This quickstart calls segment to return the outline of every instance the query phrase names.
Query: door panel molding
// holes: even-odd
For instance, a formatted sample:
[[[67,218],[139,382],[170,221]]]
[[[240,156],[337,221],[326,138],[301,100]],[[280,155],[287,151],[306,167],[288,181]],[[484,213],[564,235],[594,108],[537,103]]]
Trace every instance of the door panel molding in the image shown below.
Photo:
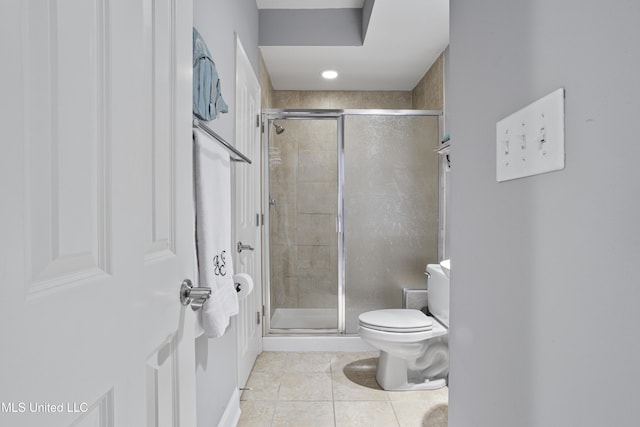
[[[177,134],[174,124],[177,119],[175,108],[177,87],[175,66],[176,48],[175,25],[176,0],[155,0],[148,3],[149,12],[145,14],[151,31],[149,36],[150,56],[147,61],[151,78],[149,84],[150,98],[151,102],[149,106],[150,116],[152,154],[151,165],[151,196],[150,240],[145,257],[145,263],[160,262],[175,255],[176,249],[175,245],[176,221],[175,214],[176,192],[175,182],[176,172],[176,144]]]
[[[27,256],[28,298],[82,283],[111,274],[111,214],[107,207],[111,204],[110,124],[110,59],[108,53],[110,30],[106,0],[82,1],[30,4],[24,41],[24,91],[26,95],[24,120],[25,144],[24,172]],[[34,121],[42,125],[34,127]]]
[[[72,423],[71,427],[115,427],[114,416],[113,389],[111,389],[103,395],[93,404],[88,404],[87,402],[73,403],[70,409],[82,412],[86,410],[83,414],[79,416],[77,420]]]

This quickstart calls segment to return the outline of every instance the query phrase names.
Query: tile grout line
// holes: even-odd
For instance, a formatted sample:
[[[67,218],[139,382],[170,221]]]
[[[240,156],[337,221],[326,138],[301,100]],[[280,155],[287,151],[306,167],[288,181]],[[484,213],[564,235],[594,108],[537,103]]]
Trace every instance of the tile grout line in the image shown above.
[[[337,426],[337,421],[335,403],[334,389],[333,362],[333,358],[337,356],[331,356],[329,362],[329,370],[331,389],[332,405],[333,411],[334,427]]]
[[[272,413],[271,421],[269,425],[270,427],[273,426],[275,419],[276,411],[278,407],[279,399],[281,385],[282,373],[278,381],[278,387],[275,398],[273,414]]]
[[[277,371],[278,377],[278,387],[276,392],[273,415],[271,419],[270,426],[273,426],[275,419],[276,412],[280,401],[280,393],[282,382],[282,378],[284,374],[286,367],[286,360],[288,357],[288,351],[285,356],[285,360],[283,364],[282,369]]]
[[[393,412],[393,414],[396,420],[397,425],[400,427],[401,425],[398,415],[396,412],[396,409],[394,405],[393,406],[393,402],[388,395],[388,391],[387,393],[387,396],[389,400],[388,399],[389,405],[390,405]]]

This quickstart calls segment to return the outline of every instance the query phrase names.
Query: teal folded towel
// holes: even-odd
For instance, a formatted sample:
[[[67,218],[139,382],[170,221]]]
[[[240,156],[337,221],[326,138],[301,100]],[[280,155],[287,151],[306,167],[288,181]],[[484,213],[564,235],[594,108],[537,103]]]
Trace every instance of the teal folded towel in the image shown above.
[[[201,120],[209,121],[215,119],[219,113],[228,113],[228,106],[222,96],[220,88],[220,79],[214,62],[204,40],[195,28],[193,28],[193,114]]]

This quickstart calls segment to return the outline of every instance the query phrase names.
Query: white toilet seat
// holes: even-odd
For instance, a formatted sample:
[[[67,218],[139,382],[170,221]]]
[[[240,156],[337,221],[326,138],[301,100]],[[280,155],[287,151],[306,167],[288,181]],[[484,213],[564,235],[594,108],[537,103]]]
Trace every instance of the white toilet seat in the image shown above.
[[[359,322],[360,326],[370,329],[384,332],[405,333],[425,332],[433,330],[434,324],[434,319],[417,310],[411,309],[383,309],[366,312],[359,315]]]
[[[361,338],[384,342],[395,343],[419,343],[435,337],[446,335],[448,332],[446,328],[435,321],[434,326],[430,331],[409,332],[384,331],[368,327],[361,324],[360,323],[358,332]]]

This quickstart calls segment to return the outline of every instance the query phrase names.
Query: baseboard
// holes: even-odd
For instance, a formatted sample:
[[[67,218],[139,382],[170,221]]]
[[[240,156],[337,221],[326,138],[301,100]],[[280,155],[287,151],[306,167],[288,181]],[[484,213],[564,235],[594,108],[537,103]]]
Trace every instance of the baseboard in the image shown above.
[[[335,351],[353,352],[368,351],[376,351],[376,349],[364,341],[358,336],[298,336],[300,337],[291,336],[281,337],[277,336],[263,337],[263,351],[324,351],[328,352]]]
[[[232,394],[227,404],[224,412],[218,424],[218,427],[234,427],[238,424],[240,417],[240,397],[239,390],[236,388]]]

